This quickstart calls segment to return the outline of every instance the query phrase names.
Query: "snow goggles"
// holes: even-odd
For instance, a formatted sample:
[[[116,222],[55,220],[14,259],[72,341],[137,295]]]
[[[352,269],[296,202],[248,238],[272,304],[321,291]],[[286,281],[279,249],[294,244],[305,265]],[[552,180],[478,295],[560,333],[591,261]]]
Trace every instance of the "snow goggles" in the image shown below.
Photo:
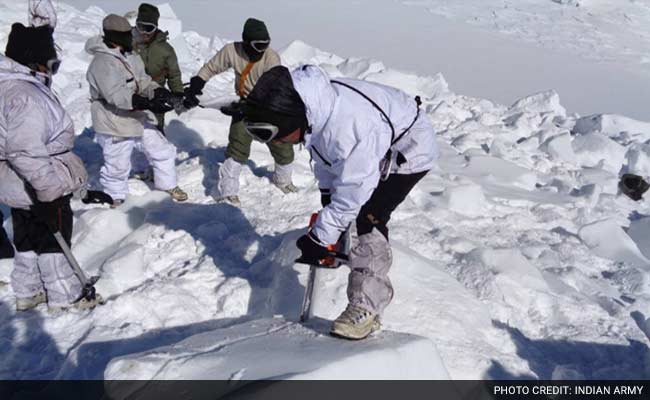
[[[275,138],[276,138],[279,132],[279,128],[275,125],[269,123],[261,122],[252,122],[245,120],[243,122],[245,129],[246,133],[250,136],[255,140],[263,143],[267,143],[271,142]]]
[[[59,70],[61,64],[61,60],[57,59],[51,59],[47,61],[46,66],[48,70],[49,71],[50,71],[52,75],[56,74]]]
[[[145,34],[150,34],[156,31],[158,27],[157,26],[156,24],[152,23],[144,22],[140,21],[136,21],[136,28],[140,33]]]
[[[256,51],[260,53],[264,52],[269,46],[270,42],[270,40],[254,40],[250,42],[251,47]]]

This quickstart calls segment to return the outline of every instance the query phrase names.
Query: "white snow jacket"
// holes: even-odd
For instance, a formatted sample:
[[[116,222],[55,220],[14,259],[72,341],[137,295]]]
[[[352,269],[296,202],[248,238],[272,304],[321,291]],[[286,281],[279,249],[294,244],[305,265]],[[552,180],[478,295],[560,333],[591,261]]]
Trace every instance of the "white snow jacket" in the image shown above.
[[[34,73],[28,68],[0,54],[0,202],[14,208],[28,209],[32,202],[26,191],[22,176],[35,190],[39,201],[51,201],[85,187],[87,179],[87,173],[81,160],[72,151],[74,140],[74,131],[73,122],[51,90],[42,81],[46,79],[46,75]]]
[[[132,95],[137,94],[152,99],[154,90],[160,86],[156,83],[146,74],[144,65],[139,55],[132,53],[122,54],[117,48],[111,49],[104,43],[101,36],[95,36],[86,42],[85,48],[88,53],[94,56],[89,66],[86,76],[90,86],[91,103],[91,113],[93,128],[96,132],[109,135],[125,137],[135,137],[142,136],[144,129],[144,122],[148,120],[154,121],[151,113],[143,111],[133,111],[132,106]]]
[[[418,110],[417,103],[413,97],[397,89],[379,84],[360,80],[339,78],[335,80],[354,87],[371,99],[388,115],[395,129],[395,138],[412,124],[411,129],[398,141],[391,145],[392,137],[391,128],[378,109],[360,94],[344,86],[331,83],[329,76],[319,67],[308,65],[295,69],[292,73],[293,83],[306,106],[308,122],[313,133],[306,135],[306,145],[312,156],[315,174],[321,189],[329,189],[332,195],[330,204],[321,211],[312,230],[323,244],[335,244],[341,233],[357,216],[361,208],[369,199],[380,180],[380,164],[390,147],[393,161],[390,173],[407,174],[422,172],[431,169],[438,156],[435,133],[423,110],[414,123]],[[398,166],[397,157],[401,152],[400,162]]]

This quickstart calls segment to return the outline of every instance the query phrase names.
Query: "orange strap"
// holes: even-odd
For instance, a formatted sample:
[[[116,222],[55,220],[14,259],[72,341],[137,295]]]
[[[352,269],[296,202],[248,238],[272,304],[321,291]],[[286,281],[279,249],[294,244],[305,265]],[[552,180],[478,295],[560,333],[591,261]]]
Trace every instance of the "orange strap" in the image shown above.
[[[238,91],[238,95],[243,98],[244,96],[244,90],[245,82],[247,78],[248,75],[252,69],[255,63],[256,62],[249,62],[244,69],[241,74],[240,79]]]

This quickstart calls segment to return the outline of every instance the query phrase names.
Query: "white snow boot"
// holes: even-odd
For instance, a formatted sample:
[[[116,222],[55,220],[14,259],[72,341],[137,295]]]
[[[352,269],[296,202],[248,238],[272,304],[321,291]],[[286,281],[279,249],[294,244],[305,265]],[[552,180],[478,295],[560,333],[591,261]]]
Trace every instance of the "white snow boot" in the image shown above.
[[[102,296],[97,292],[94,299],[90,300],[83,298],[75,303],[69,305],[63,306],[52,306],[48,305],[48,313],[55,314],[72,309],[81,310],[93,309],[98,305],[104,304],[104,300]]]
[[[234,206],[240,207],[239,206],[241,205],[241,201],[237,195],[232,195],[234,196],[228,196],[217,198],[214,200],[218,203],[228,203]]]
[[[333,323],[330,333],[335,336],[353,340],[359,340],[368,337],[371,333],[380,329],[381,325],[379,320],[379,316],[363,308],[348,304],[346,309]]]
[[[168,193],[172,198],[172,199],[178,202],[183,202],[187,200],[188,198],[188,194],[179,187],[177,186],[173,188],[164,192]]]
[[[47,299],[46,292],[42,291],[31,297],[23,298],[16,298],[16,311],[26,311],[34,308],[38,306],[39,304],[46,303]]]

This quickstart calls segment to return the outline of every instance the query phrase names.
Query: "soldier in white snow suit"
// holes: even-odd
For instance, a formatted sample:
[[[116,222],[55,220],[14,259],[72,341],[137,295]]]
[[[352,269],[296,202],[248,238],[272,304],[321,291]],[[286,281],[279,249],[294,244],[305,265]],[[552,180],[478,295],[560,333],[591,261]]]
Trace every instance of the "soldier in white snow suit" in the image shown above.
[[[187,201],[187,194],[178,187],[175,165],[176,149],[156,128],[153,113],[164,113],[174,109],[169,101],[172,95],[167,89],[162,88],[147,75],[141,58],[132,52],[132,29],[128,21],[123,17],[111,13],[103,21],[103,36],[97,36],[88,40],[85,49],[93,58],[87,72],[87,79],[90,86],[92,122],[97,141],[103,149],[104,163],[100,171],[100,182],[106,193],[113,197],[115,206],[122,204],[128,193],[128,179],[131,169],[131,154],[134,148],[143,152],[153,167],[155,188],[168,192],[175,201]]]
[[[81,284],[62,252],[52,233],[59,231],[69,245],[71,240],[73,219],[70,203],[71,193],[85,189],[87,174],[82,161],[71,151],[74,139],[73,122],[49,87],[59,64],[52,35],[52,26],[28,27],[16,22],[12,26],[4,56],[0,56],[0,202],[11,207],[13,230],[13,241],[16,251],[11,283],[16,299],[16,309],[21,312],[46,302],[51,310],[67,309],[81,294]],[[99,295],[93,300],[82,299],[74,305],[78,308],[92,308],[102,299]]]
[[[419,109],[419,101],[397,89],[374,83],[352,79],[332,79],[317,66],[304,66],[291,72],[280,66],[270,70],[262,76],[242,106],[245,130],[252,136],[262,142],[291,143],[304,142],[314,162],[314,172],[321,190],[323,207],[310,231],[296,242],[303,258],[316,263],[328,255],[327,246],[335,244],[352,221],[356,221],[359,243],[351,251],[349,264],[351,271],[347,290],[349,306],[333,323],[331,334],[352,339],[363,339],[379,326],[379,318],[393,297],[393,289],[387,274],[392,263],[387,224],[392,213],[414,186],[433,166],[438,154],[434,131],[426,116]]]

